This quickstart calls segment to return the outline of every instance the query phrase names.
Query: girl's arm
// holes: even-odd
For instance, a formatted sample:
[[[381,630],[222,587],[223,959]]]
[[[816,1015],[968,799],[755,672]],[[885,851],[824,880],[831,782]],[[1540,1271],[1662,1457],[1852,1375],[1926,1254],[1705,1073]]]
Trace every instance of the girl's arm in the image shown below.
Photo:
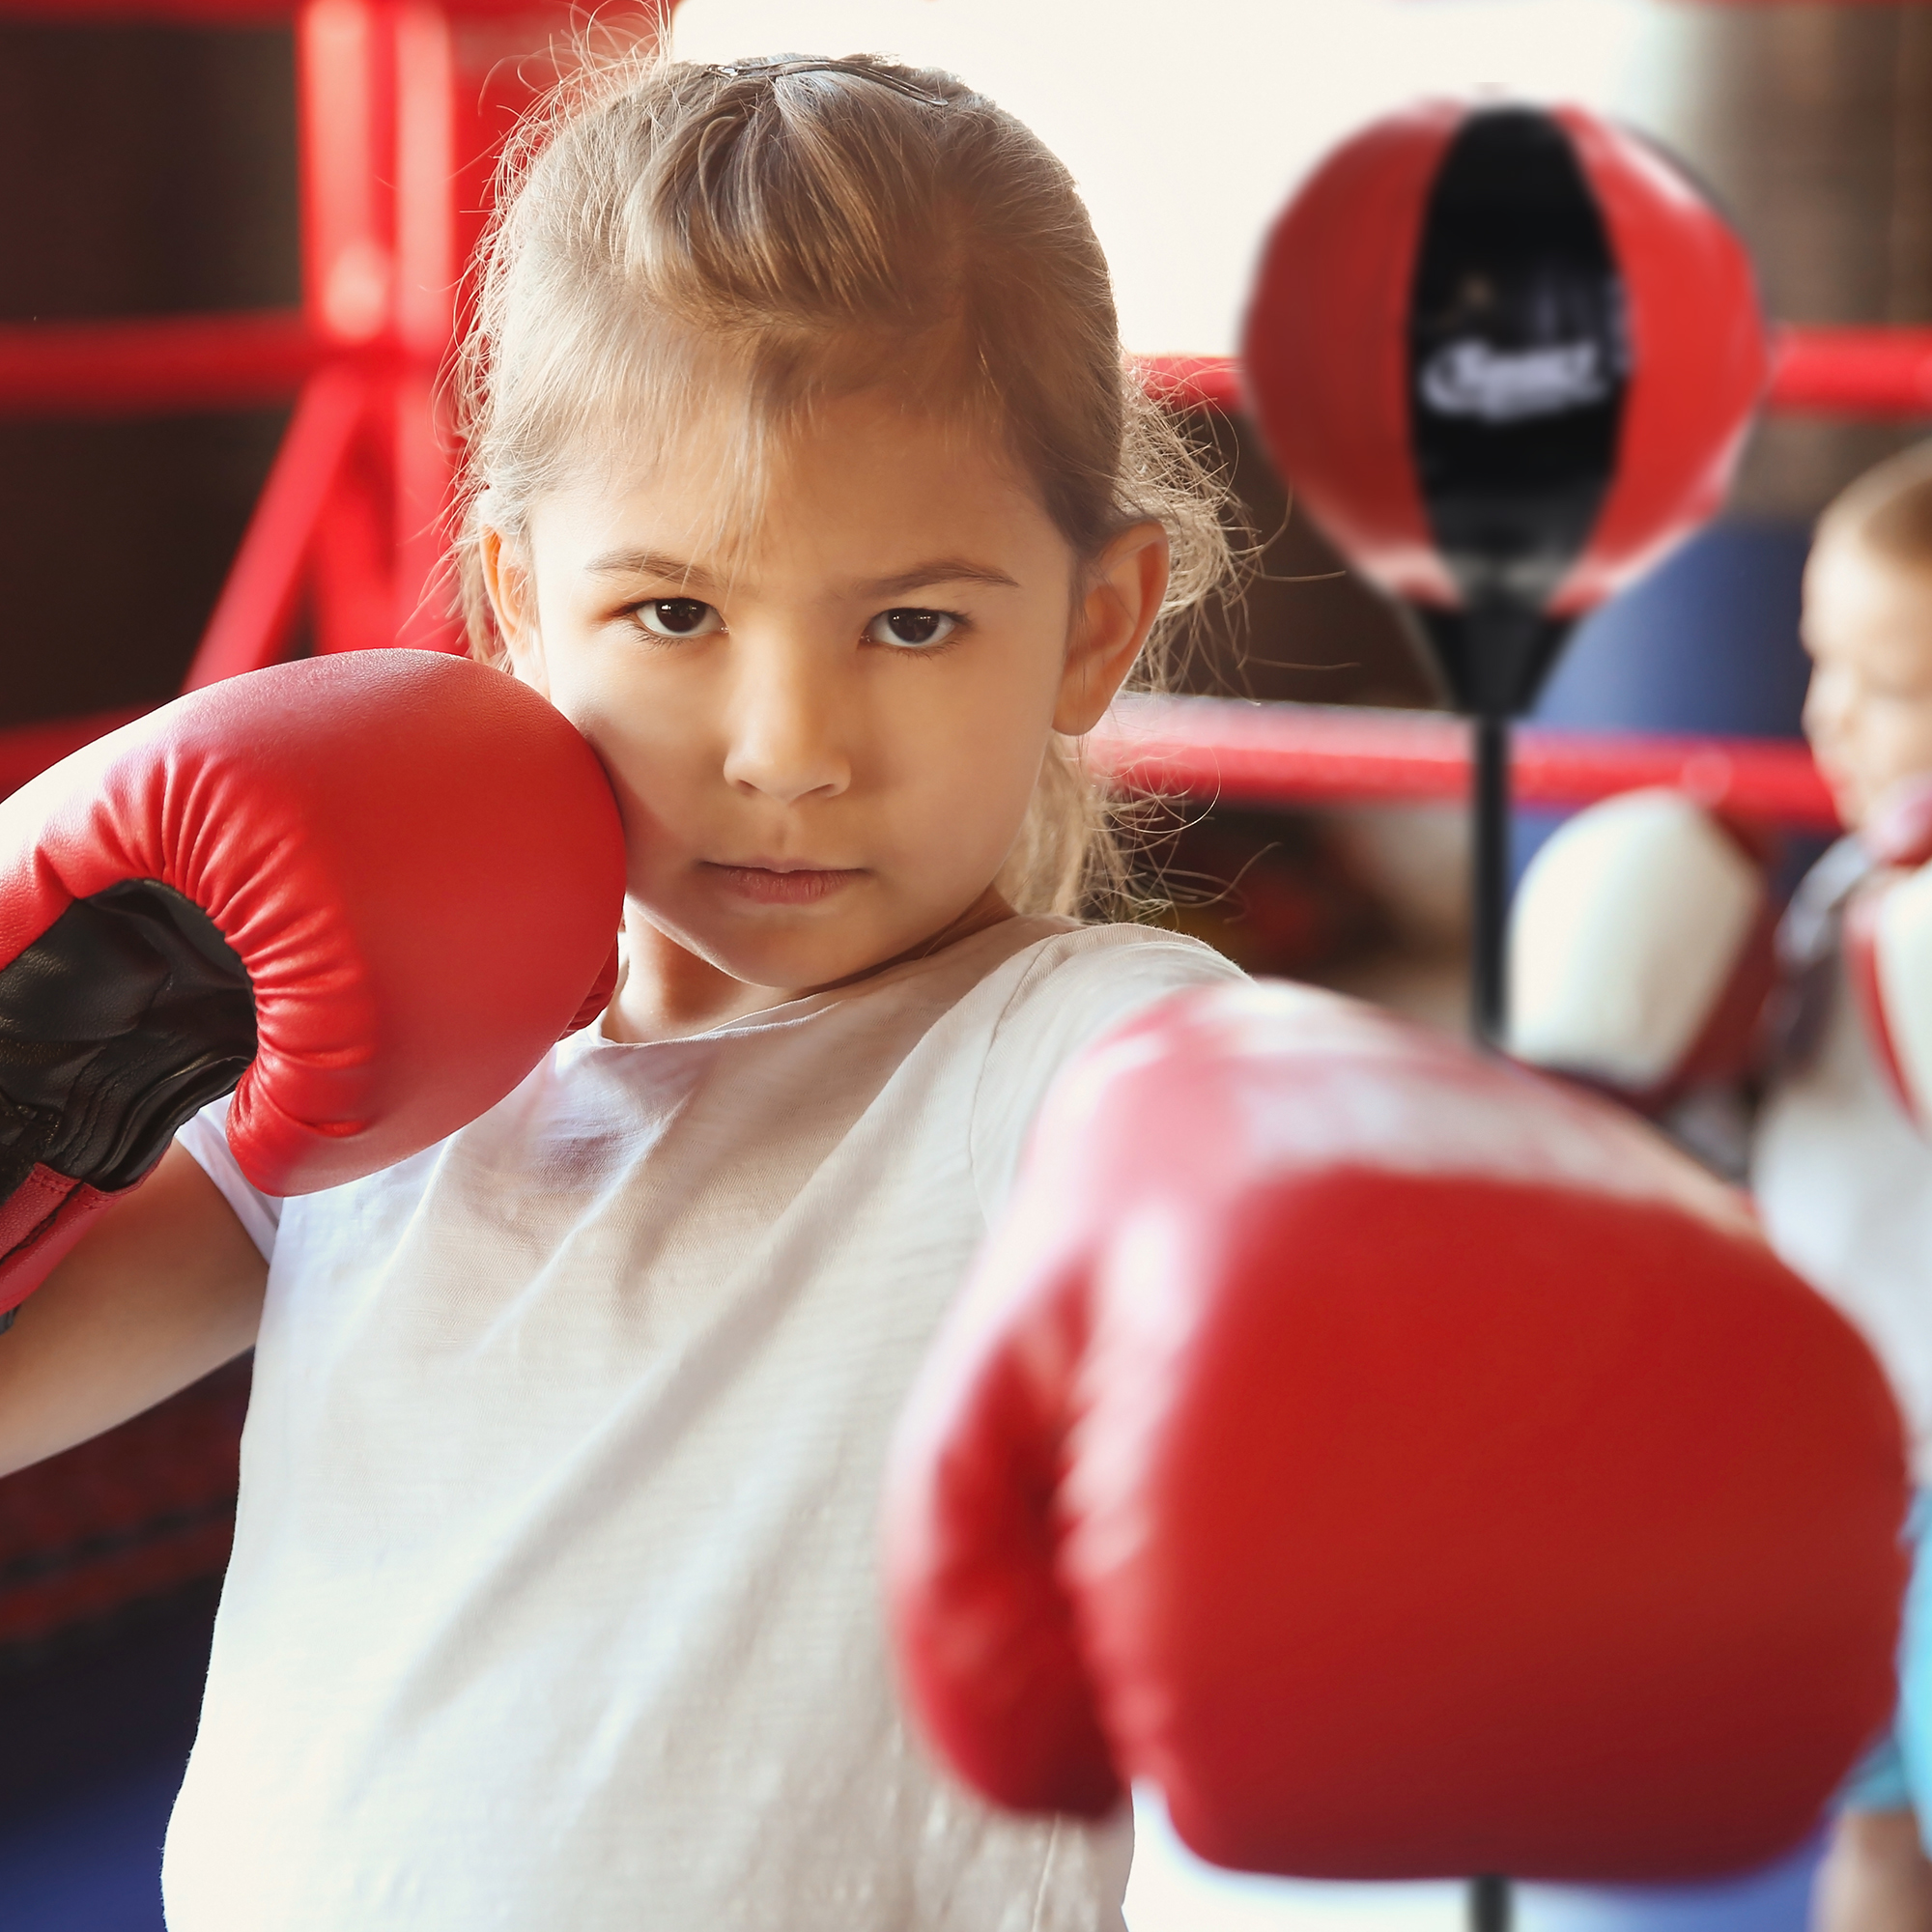
[[[0,1476],[47,1458],[139,1413],[251,1347],[259,1325],[268,1265],[220,1193],[194,1160],[178,1147],[170,1149],[148,1181],[103,1213],[38,1292],[21,1304],[13,1328],[0,1336]]]

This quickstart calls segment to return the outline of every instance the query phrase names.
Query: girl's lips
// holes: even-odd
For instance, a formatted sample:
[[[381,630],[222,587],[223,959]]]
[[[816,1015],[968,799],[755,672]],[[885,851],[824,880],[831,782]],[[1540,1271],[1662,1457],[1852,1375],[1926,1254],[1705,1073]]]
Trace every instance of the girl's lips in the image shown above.
[[[818,902],[864,876],[862,870],[753,865],[730,865],[703,862],[703,869],[717,878],[729,892],[757,903],[793,905]]]

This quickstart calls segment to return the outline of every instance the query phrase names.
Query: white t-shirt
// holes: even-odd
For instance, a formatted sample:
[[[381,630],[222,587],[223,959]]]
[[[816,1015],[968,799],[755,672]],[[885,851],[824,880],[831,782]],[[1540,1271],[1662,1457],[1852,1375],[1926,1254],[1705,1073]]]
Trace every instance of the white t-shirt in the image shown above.
[[[181,1133],[271,1260],[243,1450],[237,1538],[217,1621],[201,1726],[167,1839],[163,1889],[172,1932],[869,1932],[1119,1927],[1131,1829],[998,1816],[939,1775],[902,1724],[883,1634],[874,1549],[882,1458],[906,1389],[1014,1171],[1029,1124],[1058,1067],[1098,1034],[1173,989],[1239,976],[1209,950],[1170,934],[1017,919],[867,982],[668,1043],[617,1044],[589,1029],[561,1043],[506,1101],[448,1141],[359,1183],[277,1204],[247,1188],[211,1109]]]
[[[1759,1117],[1752,1149],[1750,1181],[1767,1236],[1781,1258],[1834,1302],[1861,1328],[1888,1372],[1912,1439],[1915,1479],[1932,1485],[1932,1146],[1912,1123],[1873,1058],[1842,970],[1836,970],[1822,1039],[1806,1066],[1775,1085]]]

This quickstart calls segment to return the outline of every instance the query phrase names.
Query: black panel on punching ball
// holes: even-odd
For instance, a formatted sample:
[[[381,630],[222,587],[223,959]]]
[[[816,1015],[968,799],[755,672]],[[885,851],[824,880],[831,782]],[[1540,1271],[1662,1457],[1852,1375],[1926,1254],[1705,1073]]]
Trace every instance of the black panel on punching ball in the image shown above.
[[[1463,610],[1419,611],[1459,707],[1492,717],[1515,714],[1531,702],[1569,625],[1541,613],[1589,538],[1614,468],[1630,360],[1623,286],[1599,209],[1565,129],[1543,112],[1514,107],[1473,112],[1453,137],[1430,192],[1418,253],[1408,324],[1411,434],[1418,480],[1433,536],[1462,598]]]

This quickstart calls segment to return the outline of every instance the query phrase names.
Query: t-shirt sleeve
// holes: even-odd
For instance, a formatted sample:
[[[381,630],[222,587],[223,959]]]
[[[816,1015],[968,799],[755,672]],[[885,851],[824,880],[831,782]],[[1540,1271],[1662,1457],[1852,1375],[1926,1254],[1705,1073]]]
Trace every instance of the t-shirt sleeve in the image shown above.
[[[1241,980],[1247,977],[1226,958],[1196,940],[1131,926],[1087,928],[1042,948],[1006,1008],[996,1027],[974,1108],[971,1153],[980,1204],[989,1220],[999,1213],[1011,1187],[1034,1118],[1059,1072],[1087,1047],[1155,1002],[1189,987]]]
[[[224,1127],[232,1096],[225,1096],[208,1105],[177,1129],[176,1142],[203,1169],[226,1200],[266,1261],[271,1261],[283,1202],[259,1190],[245,1178],[229,1146]]]

